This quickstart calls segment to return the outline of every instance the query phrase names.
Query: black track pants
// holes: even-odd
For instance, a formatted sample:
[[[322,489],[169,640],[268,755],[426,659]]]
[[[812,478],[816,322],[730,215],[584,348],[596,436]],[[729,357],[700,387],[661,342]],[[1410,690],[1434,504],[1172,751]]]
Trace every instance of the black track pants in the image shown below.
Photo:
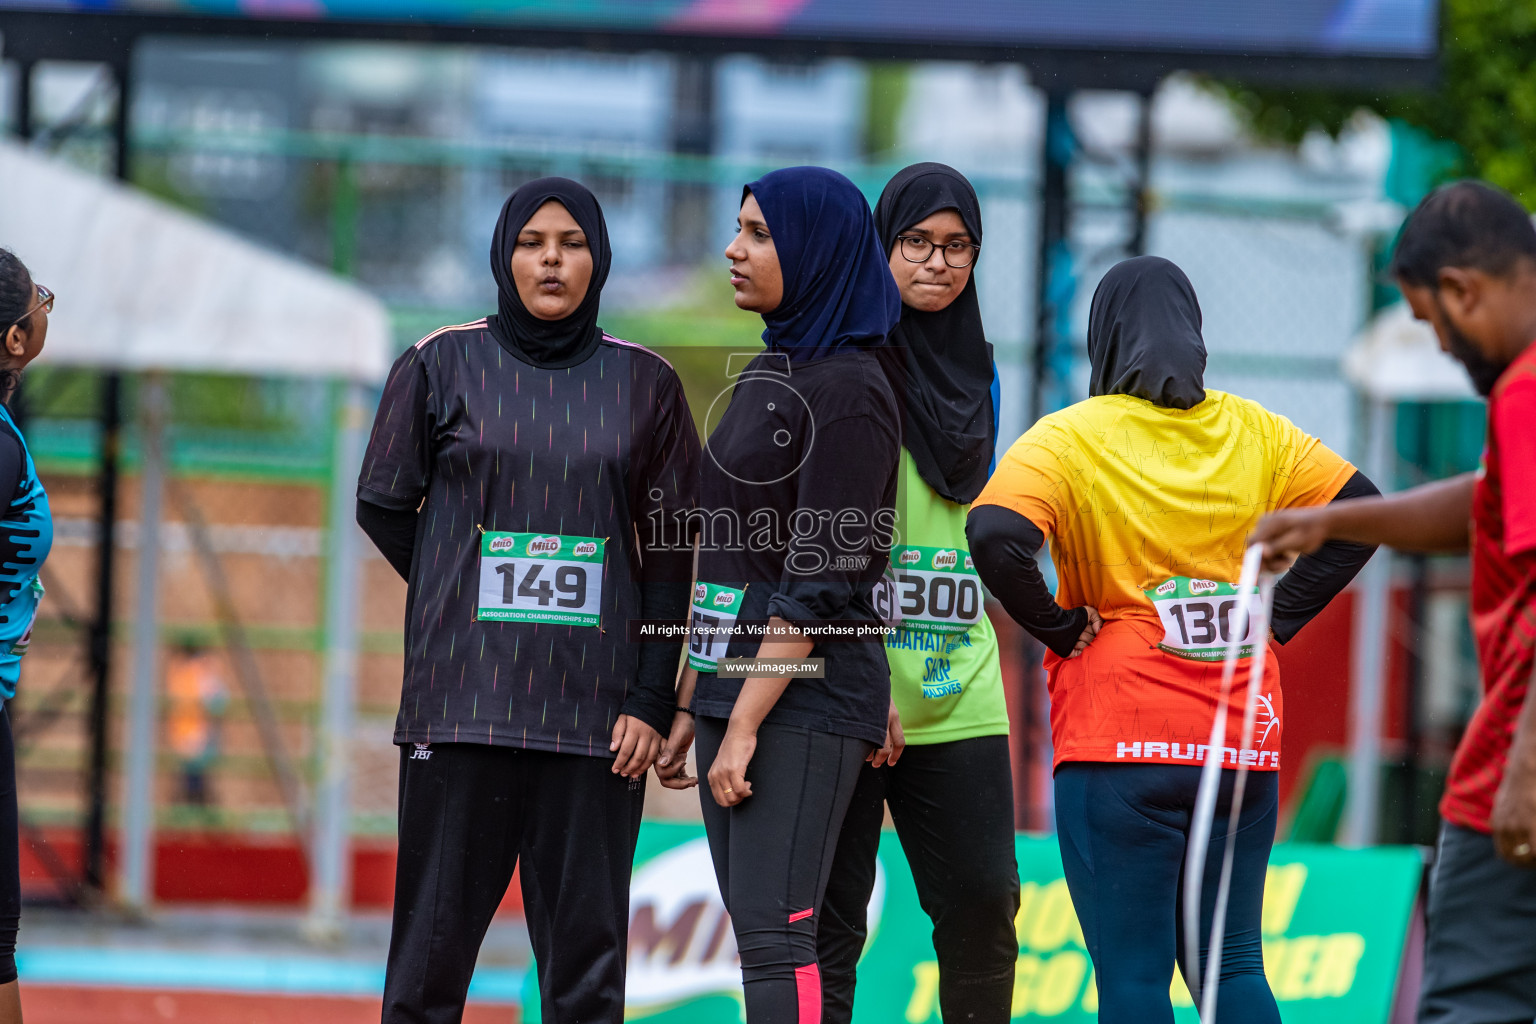
[[[939,992],[942,1017],[946,1024],[1006,1024],[1010,1019],[1018,945],[1014,926],[1021,896],[1015,846],[1010,756],[1007,736],[988,736],[942,743],[907,746],[895,766],[863,766],[841,833],[818,934],[826,1024],[847,1024],[852,1018],[857,964],[867,939],[867,907],[875,885],[877,852],[886,803],[912,872],[920,904],[933,922],[933,938],[940,973]]]
[[[822,998],[817,952],[818,915],[844,816],[870,744],[862,740],[796,727],[764,723],[759,729],[756,748],[747,772],[753,795],[733,808],[719,807],[705,781],[699,787],[708,841],[722,897],[731,917],[741,959],[747,1024],[819,1024]],[[726,720],[699,716],[696,728],[699,774],[706,778],[725,733]]]
[[[480,945],[518,863],[527,924],[538,967],[543,1019],[550,1024],[622,1024],[630,880],[643,803],[643,784],[611,773],[611,759],[468,744],[434,744],[429,747],[402,746],[399,807],[399,844],[393,922],[383,1005],[383,1024],[455,1024],[460,1021]]]

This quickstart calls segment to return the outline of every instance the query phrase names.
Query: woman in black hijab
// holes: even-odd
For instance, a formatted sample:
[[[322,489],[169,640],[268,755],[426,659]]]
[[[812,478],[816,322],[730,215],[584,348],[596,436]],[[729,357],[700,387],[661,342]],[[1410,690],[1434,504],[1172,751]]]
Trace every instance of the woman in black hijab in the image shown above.
[[[648,768],[673,717],[673,685],[681,643],[632,643],[627,622],[683,618],[692,552],[670,550],[653,529],[691,508],[700,447],[680,382],[670,366],[651,351],[604,334],[596,322],[611,255],[602,213],[590,191],[568,178],[544,178],[517,189],[503,207],[490,249],[499,293],[497,315],[433,332],[398,358],[386,384],[359,482],[358,521],[408,584],[402,700],[394,737],[401,749],[400,842],[383,1018],[384,1022],[458,1022],[481,940],[517,866],[538,970],[544,1020],[620,1023],[623,1018],[629,884]]]
[[[1224,746],[1207,746],[1221,691],[1222,663],[1244,596],[1236,590],[1248,535],[1261,515],[1276,508],[1312,505],[1376,492],[1370,482],[1320,442],[1257,403],[1204,386],[1206,353],[1199,304],[1188,278],[1168,260],[1141,256],[1109,270],[1093,297],[1088,336],[1091,398],[1040,419],[1005,455],[968,515],[967,532],[980,576],[1015,619],[1047,646],[1057,827],[1066,878],[1094,966],[1101,1021],[1173,1024],[1167,977],[1177,961],[1193,991],[1206,963],[1217,883],[1227,842],[1235,847],[1219,984],[1221,1020],[1230,1024],[1279,1024],[1278,1010],[1265,978],[1260,925],[1265,874],[1277,816],[1283,706],[1277,657],[1270,657],[1258,686],[1259,729],[1243,736],[1246,682],[1234,686]],[[1273,641],[1285,643],[1341,590],[1370,556],[1371,548],[1337,542],[1298,562],[1274,591]],[[1199,964],[1187,960],[1179,898],[1202,764],[1213,753],[1223,764],[1215,830],[1204,865]],[[1059,583],[1054,598],[1042,581],[1034,558],[1048,536]],[[1250,770],[1236,832],[1226,833],[1238,764]],[[1245,660],[1268,638],[1239,639]]]
[[[818,938],[823,974],[825,1024],[845,1024],[852,1019],[856,967],[867,937],[866,911],[875,883],[876,854],[887,803],[917,886],[920,903],[933,919],[942,1017],[977,1024],[1003,1024],[1010,1018],[1017,950],[1014,920],[1019,905],[1007,712],[995,634],[985,614],[965,538],[965,513],[988,476],[995,442],[994,367],[982,326],[974,270],[983,237],[979,203],[970,183],[958,172],[940,163],[919,163],[896,174],[875,207],[876,227],[904,305],[885,357],[887,373],[904,406],[897,535],[885,584],[885,604],[898,631],[884,642],[891,671],[892,704],[887,743],[862,770],[841,831]]]

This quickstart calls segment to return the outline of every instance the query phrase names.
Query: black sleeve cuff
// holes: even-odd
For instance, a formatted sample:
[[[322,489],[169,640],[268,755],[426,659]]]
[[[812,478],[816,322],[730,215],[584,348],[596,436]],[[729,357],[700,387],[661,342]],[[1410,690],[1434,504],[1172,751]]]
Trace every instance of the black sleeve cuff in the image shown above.
[[[779,617],[803,632],[813,633],[821,627],[840,618],[846,609],[851,597],[851,588],[836,584],[792,584],[770,596],[765,614],[770,618]]]
[[[676,703],[676,678],[683,645],[681,641],[645,642],[639,645],[639,662],[635,686],[630,691],[621,707],[621,713],[637,718],[665,736],[670,730]],[[641,617],[647,621],[680,620],[687,616],[690,582],[662,581],[645,581],[641,585]]]
[[[1068,657],[1089,620],[1084,608],[1068,610],[1059,606],[1045,584],[1035,556],[1044,543],[1044,533],[1023,515],[1001,506],[984,505],[973,507],[967,517],[966,532],[975,567],[984,584],[1014,620],[1060,657]]]
[[[1327,542],[1314,553],[1300,557],[1276,585],[1271,622],[1271,628],[1276,641],[1284,645],[1317,616],[1353,579],[1374,553],[1375,546],[1334,540]],[[1380,495],[1379,489],[1363,474],[1357,471],[1331,500],[1336,502]]]
[[[654,695],[637,688],[626,699],[620,709],[620,713],[637,719],[655,730],[664,738],[669,734],[674,716],[675,701],[670,698],[664,702],[655,701]]]
[[[422,495],[411,497],[389,494],[364,484],[359,484],[357,491],[357,500],[387,509],[396,510],[408,510],[414,512],[418,511],[422,502]]]
[[[401,577],[409,582],[414,555],[416,526],[419,515],[414,509],[408,510],[381,506],[366,498],[359,498],[356,507],[356,521],[380,552]]]

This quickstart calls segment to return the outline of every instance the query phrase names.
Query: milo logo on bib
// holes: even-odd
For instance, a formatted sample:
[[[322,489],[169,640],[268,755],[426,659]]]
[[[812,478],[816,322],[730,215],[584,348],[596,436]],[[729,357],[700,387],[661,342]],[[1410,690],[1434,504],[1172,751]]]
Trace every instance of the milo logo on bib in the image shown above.
[[[1164,631],[1160,649],[1183,658],[1200,661],[1223,661],[1236,632],[1240,631],[1238,652],[1241,657],[1249,657],[1257,646],[1252,630],[1259,610],[1259,597],[1255,591],[1242,596],[1234,585],[1211,580],[1175,577],[1144,591],[1158,615]]]
[[[476,621],[524,622],[579,626],[597,626],[600,620],[604,554],[604,540],[598,538],[485,531],[482,539]]]
[[[892,549],[889,593],[876,593],[875,600],[883,621],[890,625],[898,623],[906,630],[948,634],[964,634],[979,620],[984,612],[980,582],[968,553],[958,548],[902,546]],[[887,610],[879,606],[888,602],[892,607]]]
[[[700,672],[714,672],[729,643],[744,594],[744,590],[699,581],[695,587],[690,613],[689,628],[688,665]]]

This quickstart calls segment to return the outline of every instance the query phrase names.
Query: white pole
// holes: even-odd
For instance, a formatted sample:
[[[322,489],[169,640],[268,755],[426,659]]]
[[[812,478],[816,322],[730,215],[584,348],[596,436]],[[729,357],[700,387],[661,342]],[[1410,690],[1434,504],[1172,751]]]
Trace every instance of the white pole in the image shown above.
[[[132,671],[124,752],[123,845],[120,887],[122,903],[131,910],[147,912],[153,900],[155,788],[155,772],[158,743],[157,704],[160,666],[159,561],[165,463],[163,441],[168,402],[165,374],[150,370],[141,377],[139,401],[141,464],[141,493],[137,547],[137,572]]]
[[[1392,558],[1390,550],[1381,547],[1358,576],[1354,619],[1349,762],[1346,813],[1342,838],[1344,845],[1358,847],[1376,844],[1378,831],[1382,727],[1384,718]],[[1383,492],[1391,491],[1395,466],[1394,402],[1372,397],[1369,406],[1366,473]]]
[[[360,554],[359,531],[355,524],[355,487],[366,437],[367,411],[362,385],[350,382],[344,386],[334,452],[329,513],[324,680],[317,746],[319,757],[311,863],[311,878],[309,934],[319,939],[334,939],[341,933],[350,887],[350,767],[357,666]]]

